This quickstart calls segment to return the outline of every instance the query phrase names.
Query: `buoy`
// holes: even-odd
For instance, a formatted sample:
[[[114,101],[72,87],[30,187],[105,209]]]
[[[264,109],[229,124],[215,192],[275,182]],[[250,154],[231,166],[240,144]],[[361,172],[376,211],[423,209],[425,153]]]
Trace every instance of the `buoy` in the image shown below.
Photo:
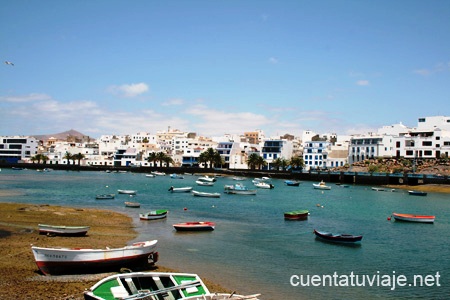
[[[188,208],[184,207],[184,211],[187,211],[187,209]]]
[[[110,186],[106,185],[106,189],[107,188]]]
[[[391,219],[391,217],[388,217],[387,220],[390,221]]]

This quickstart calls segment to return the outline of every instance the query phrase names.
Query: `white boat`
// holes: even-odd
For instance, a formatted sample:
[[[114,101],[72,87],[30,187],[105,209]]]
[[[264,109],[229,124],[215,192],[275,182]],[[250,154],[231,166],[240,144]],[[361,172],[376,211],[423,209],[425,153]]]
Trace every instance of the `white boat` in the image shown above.
[[[406,214],[396,213],[392,213],[392,215],[396,221],[412,222],[425,223],[434,223],[435,219],[435,216],[429,215],[422,215]]]
[[[201,197],[219,198],[220,198],[221,194],[220,193],[216,193],[202,192],[193,190],[192,193],[194,196]]]
[[[371,190],[376,191],[384,191],[385,189],[381,187],[372,187]]]
[[[325,182],[321,181],[321,182],[317,184],[313,184],[314,188],[315,189],[326,190],[330,190],[331,188],[331,187],[326,185]]]
[[[245,179],[247,178],[243,177],[234,176],[232,179],[236,181],[242,181],[247,180]]]
[[[173,179],[184,179],[184,176],[180,175],[173,173],[175,174],[171,174],[170,177]]]
[[[271,182],[271,178],[269,177],[262,177],[260,178],[254,178],[252,181],[252,183],[256,184],[257,183],[264,182],[269,183]]]
[[[101,280],[84,292],[84,296],[85,300],[99,300],[122,299],[204,299],[200,297],[211,293],[197,274],[181,273],[145,272],[133,272],[111,275]]]
[[[138,202],[133,202],[128,201],[124,202],[124,203],[126,207],[135,208],[140,208],[140,203]]]
[[[115,194],[98,194],[97,196],[96,194],[96,199],[99,200],[104,200],[113,199],[115,198]]]
[[[140,213],[139,216],[140,220],[153,220],[166,218],[168,213],[168,210],[164,209],[159,209],[157,210],[153,210],[146,213]]]
[[[118,192],[120,194],[136,195],[137,193],[137,191],[135,190],[123,190],[119,189]]]
[[[172,186],[167,190],[173,193],[174,193],[191,192],[193,188],[194,187],[185,186],[187,187],[180,187],[176,188]]]
[[[237,183],[233,185],[225,185],[224,188],[224,192],[230,194],[249,195],[256,195],[257,191],[256,189],[249,189],[245,186],[240,183]]]
[[[254,185],[259,188],[266,189],[272,189],[275,187],[271,184],[266,182],[261,182],[263,181],[256,183]]]
[[[136,266],[143,266],[149,263],[155,263],[158,259],[158,254],[156,251],[157,240],[147,241],[134,243],[131,245],[120,248],[93,249],[75,248],[49,248],[34,246],[31,247],[37,265],[40,271],[46,275],[80,274],[91,273],[98,273],[108,271],[117,271],[125,267],[130,268]]]
[[[38,224],[39,232],[39,234],[55,235],[62,236],[84,236],[90,228],[89,226],[66,226],[56,225]]]
[[[166,176],[166,173],[157,171],[152,171],[151,174],[158,176]]]
[[[196,180],[198,181],[209,182],[215,182],[216,180],[216,178],[215,177],[211,177],[207,175],[200,177]]]
[[[197,185],[204,186],[214,186],[214,183],[216,182],[208,181],[204,181],[198,180],[196,181]]]
[[[154,178],[157,176],[153,174],[146,174],[145,176],[149,178]]]

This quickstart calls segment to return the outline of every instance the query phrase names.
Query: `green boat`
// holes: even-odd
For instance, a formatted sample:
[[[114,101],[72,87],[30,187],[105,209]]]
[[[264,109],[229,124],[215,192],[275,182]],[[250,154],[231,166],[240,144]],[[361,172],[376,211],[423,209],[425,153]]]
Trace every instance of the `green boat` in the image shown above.
[[[210,294],[209,290],[197,274],[181,273],[142,272],[132,272],[113,275],[102,279],[84,293],[85,300],[105,300],[128,299],[185,299]]]
[[[287,220],[304,220],[308,218],[309,212],[308,210],[297,210],[295,211],[285,212],[284,214],[284,218]]]

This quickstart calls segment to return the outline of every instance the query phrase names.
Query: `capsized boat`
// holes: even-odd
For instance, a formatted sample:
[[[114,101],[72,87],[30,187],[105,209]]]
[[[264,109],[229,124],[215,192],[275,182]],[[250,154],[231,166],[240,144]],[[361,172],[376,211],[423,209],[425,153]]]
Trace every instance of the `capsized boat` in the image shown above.
[[[185,222],[181,223],[173,224],[173,227],[178,231],[211,231],[215,229],[215,224],[214,222],[206,221],[200,221],[198,222]]]
[[[82,236],[86,235],[86,234],[90,228],[89,226],[68,226],[56,225],[38,224],[39,232],[39,234],[55,235],[62,236]]]
[[[305,220],[307,219],[309,215],[309,211],[307,210],[296,210],[294,211],[284,212],[284,218],[287,220]]]
[[[151,241],[137,242],[131,245],[120,248],[90,249],[82,248],[56,248],[32,246],[31,248],[37,265],[42,274],[49,275],[80,274],[93,273],[98,273],[112,271],[117,271],[123,268],[141,267],[158,261],[158,254],[156,250],[157,239]]]
[[[396,221],[412,222],[425,223],[434,223],[435,219],[435,216],[429,215],[424,215],[406,214],[396,213],[392,213],[392,215]]]
[[[167,217],[168,211],[167,209],[159,209],[157,210],[153,210],[146,213],[140,213],[139,216],[140,220],[151,220],[162,219]]]
[[[318,237],[324,240],[332,242],[341,243],[356,243],[361,241],[363,236],[361,235],[341,234],[333,234],[329,232],[318,231],[314,228],[314,234]]]

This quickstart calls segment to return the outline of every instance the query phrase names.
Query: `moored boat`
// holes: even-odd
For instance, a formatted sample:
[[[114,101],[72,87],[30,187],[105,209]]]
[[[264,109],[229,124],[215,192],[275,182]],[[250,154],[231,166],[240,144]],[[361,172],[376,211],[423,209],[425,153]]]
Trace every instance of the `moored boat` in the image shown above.
[[[90,228],[90,226],[66,226],[56,225],[38,224],[39,232],[39,234],[55,235],[62,236],[82,236],[86,235],[86,234]]]
[[[429,215],[424,215],[406,214],[396,213],[392,213],[392,215],[396,221],[412,222],[425,223],[434,223],[435,219],[435,216]]]
[[[204,221],[200,221],[198,222],[185,222],[181,223],[173,224],[173,227],[178,231],[211,231],[215,229],[215,224],[214,222]]]
[[[325,182],[321,181],[321,182],[317,184],[313,184],[314,189],[326,190],[330,190],[331,188],[331,187],[326,185]]]
[[[115,194],[98,194],[97,196],[96,194],[96,199],[99,200],[104,200],[113,199],[115,198]]]
[[[333,234],[329,232],[318,231],[314,228],[314,234],[318,237],[324,240],[332,242],[341,243],[356,243],[361,241],[363,236],[361,235],[341,234]]]
[[[224,188],[224,192],[228,194],[248,195],[255,195],[257,194],[257,190],[255,189],[249,189],[245,186],[239,183],[237,183],[233,185],[225,185]]]
[[[193,190],[192,193],[193,196],[202,197],[219,198],[220,198],[221,194],[220,193],[216,193],[202,192]]]
[[[120,248],[93,249],[75,248],[50,248],[34,246],[31,247],[36,263],[39,269],[43,274],[48,275],[80,274],[91,273],[97,273],[111,271],[117,271],[121,268],[126,267],[128,268],[138,266],[143,266],[149,263],[155,263],[158,259],[158,254],[156,251],[157,240],[147,241],[134,243],[131,245]]]
[[[216,178],[215,177],[211,177],[207,175],[203,176],[202,176],[197,179],[197,181],[210,182],[216,182]]]
[[[174,173],[170,175],[170,178],[175,179],[184,179],[184,176],[177,174]]]
[[[408,193],[409,195],[418,196],[427,196],[427,192],[421,191],[409,190]]]
[[[196,183],[197,185],[204,186],[214,186],[214,183],[216,182],[211,181],[207,181],[197,180]]]
[[[288,180],[286,180],[284,181],[287,186],[299,186],[300,182],[298,181]]]
[[[167,190],[173,193],[174,193],[191,192],[193,188],[194,187],[188,187],[190,186],[176,188],[173,186],[172,186]]]
[[[296,210],[294,211],[284,212],[284,218],[287,220],[305,220],[307,219],[309,215],[309,211],[307,210]]]
[[[152,175],[161,176],[166,176],[166,173],[165,172],[153,171],[151,173]]]
[[[264,182],[258,182],[253,184],[255,185],[255,186],[259,188],[266,189],[273,189],[274,187],[274,185],[270,183]]]
[[[168,213],[168,210],[164,209],[159,209],[157,210],[153,210],[146,213],[140,213],[139,216],[140,220],[153,220],[166,218]]]
[[[119,188],[118,193],[121,194],[136,195],[137,193],[137,191],[135,190],[126,190],[120,189]]]
[[[140,203],[138,202],[131,202],[128,201],[124,202],[124,203],[126,207],[135,208],[140,208]]]

